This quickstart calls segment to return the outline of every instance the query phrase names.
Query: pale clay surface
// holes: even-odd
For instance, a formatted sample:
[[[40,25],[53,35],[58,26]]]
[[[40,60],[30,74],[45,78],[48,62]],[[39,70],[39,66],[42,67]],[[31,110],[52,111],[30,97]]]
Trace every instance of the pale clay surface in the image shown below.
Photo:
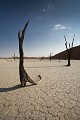
[[[71,65],[72,66],[68,67],[63,66],[67,64],[67,61],[62,61],[54,60],[50,62],[49,60],[45,61],[47,60],[39,61],[41,60],[25,60],[24,63],[25,68],[30,77],[34,79],[35,82],[37,82],[36,79],[37,75],[41,74],[40,75],[42,76],[42,80],[39,81],[37,85],[31,86],[28,82],[26,87],[20,87],[19,75],[19,71],[18,69],[19,65],[19,61],[18,60],[12,61],[14,60],[0,60],[0,120],[80,120],[80,61],[71,61]]]

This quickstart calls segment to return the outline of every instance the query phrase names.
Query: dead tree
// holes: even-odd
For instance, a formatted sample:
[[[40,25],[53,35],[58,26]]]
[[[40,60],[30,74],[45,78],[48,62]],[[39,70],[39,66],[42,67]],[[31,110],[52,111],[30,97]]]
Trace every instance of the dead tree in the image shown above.
[[[14,55],[11,57],[15,60],[16,59],[15,52]]]
[[[15,57],[15,52],[13,58],[15,61],[16,55]]]
[[[29,23],[29,19],[28,21],[24,27],[21,34],[20,35],[20,31],[18,32],[19,46],[20,62],[19,60],[19,72],[21,85],[22,87],[27,85],[26,84],[27,81],[33,84],[34,86],[36,84],[28,75],[24,68],[23,61],[24,63],[23,50],[23,45],[24,35],[27,27]],[[38,75],[39,79],[41,76]]]
[[[50,53],[50,54],[49,58],[51,62],[52,59],[52,54],[54,53]]]
[[[72,44],[71,46],[69,42],[69,47],[68,49],[66,37],[64,35],[65,40],[65,44],[68,55],[68,62],[67,66],[70,66],[70,62],[71,56],[73,49],[72,50],[73,46],[75,34],[73,37]]]

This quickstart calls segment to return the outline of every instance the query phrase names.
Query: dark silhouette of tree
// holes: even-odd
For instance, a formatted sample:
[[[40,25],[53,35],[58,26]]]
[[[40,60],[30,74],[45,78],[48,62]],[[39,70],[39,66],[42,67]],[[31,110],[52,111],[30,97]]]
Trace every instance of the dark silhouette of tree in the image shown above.
[[[27,81],[33,84],[33,85],[37,85],[36,84],[28,75],[24,68],[23,61],[24,63],[23,50],[23,45],[24,35],[27,27],[29,23],[29,20],[28,20],[22,31],[21,35],[19,30],[19,32],[18,32],[19,46],[20,62],[19,60],[19,72],[21,85],[22,87],[26,86],[26,83]],[[39,75],[38,76],[41,80],[41,76]]]
[[[15,52],[13,58],[15,61],[16,55],[15,57]]]
[[[52,54],[54,53],[50,53],[50,54],[49,58],[51,62],[52,59]]]
[[[15,60],[16,59],[15,52],[14,55],[11,57]]]
[[[74,41],[75,34],[74,34],[71,46],[69,42],[69,47],[68,49],[66,37],[64,35],[65,40],[65,44],[68,55],[68,62],[67,66],[70,66],[70,62],[71,56],[73,49],[72,50]]]

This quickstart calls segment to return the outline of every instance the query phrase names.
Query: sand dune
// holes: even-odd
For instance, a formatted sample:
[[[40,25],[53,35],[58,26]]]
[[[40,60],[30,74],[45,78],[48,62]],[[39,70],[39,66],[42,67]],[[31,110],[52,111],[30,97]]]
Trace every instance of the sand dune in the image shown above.
[[[71,55],[71,59],[76,60],[80,60],[80,45],[72,48],[73,50]],[[66,50],[64,51],[63,51],[51,57],[54,59],[65,59],[63,60],[68,59],[68,54]]]

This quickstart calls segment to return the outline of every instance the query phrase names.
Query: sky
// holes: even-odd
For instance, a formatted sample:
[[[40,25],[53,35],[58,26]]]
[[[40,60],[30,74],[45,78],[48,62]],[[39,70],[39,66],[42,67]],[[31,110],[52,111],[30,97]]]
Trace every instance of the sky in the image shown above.
[[[25,33],[24,42],[23,44],[24,56],[39,56],[37,57],[45,56],[49,56],[51,52],[54,55],[66,49],[65,45],[65,41],[64,36],[65,34],[68,43],[71,43],[74,35],[75,33],[74,46],[80,45],[80,0],[0,0],[0,57],[12,57],[14,54],[14,52],[16,56],[19,56],[18,30],[22,31],[22,30],[29,19],[29,23]]]

